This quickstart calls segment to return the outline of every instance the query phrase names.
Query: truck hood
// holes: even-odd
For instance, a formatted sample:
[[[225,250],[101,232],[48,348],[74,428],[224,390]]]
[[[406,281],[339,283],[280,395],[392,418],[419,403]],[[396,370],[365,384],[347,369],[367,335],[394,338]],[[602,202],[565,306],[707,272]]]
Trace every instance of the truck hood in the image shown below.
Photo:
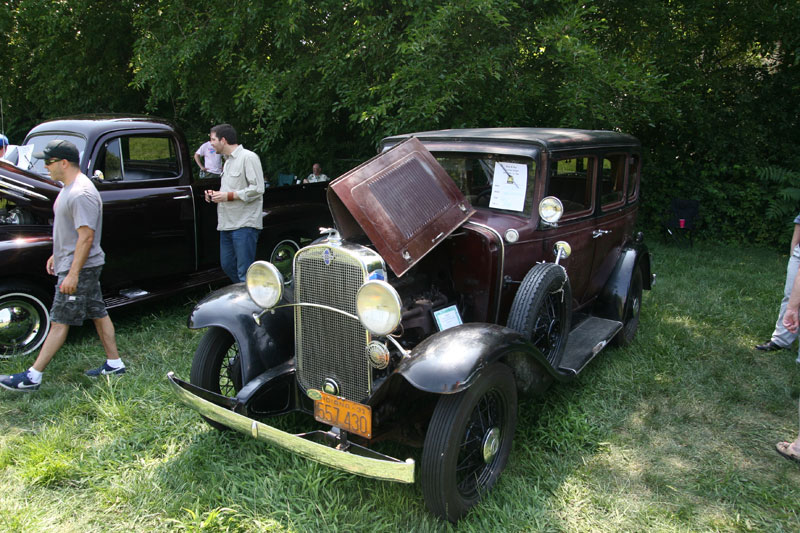
[[[0,197],[8,200],[20,206],[28,206],[37,210],[52,210],[52,205],[61,188],[61,184],[55,181],[21,169],[5,161],[0,161]]]
[[[361,235],[367,236],[395,274],[400,277],[470,217],[475,211],[445,170],[419,140],[412,137],[344,174],[332,182],[328,191],[328,203],[335,223],[342,237],[348,239]]]

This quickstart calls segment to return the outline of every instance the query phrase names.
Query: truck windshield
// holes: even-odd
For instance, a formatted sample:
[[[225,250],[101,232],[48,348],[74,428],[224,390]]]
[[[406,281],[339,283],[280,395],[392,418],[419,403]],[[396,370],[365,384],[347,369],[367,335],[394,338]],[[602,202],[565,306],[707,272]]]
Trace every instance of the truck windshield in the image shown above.
[[[434,154],[437,160],[448,173],[471,204],[478,208],[487,208],[498,211],[530,217],[533,200],[536,163],[533,159],[493,154],[456,154],[439,152]]]
[[[75,144],[82,159],[86,144],[86,139],[77,135],[59,132],[36,135],[27,139],[24,145],[19,148],[19,159],[16,166],[44,176],[49,177],[49,173],[46,169],[43,160],[37,159],[32,156],[33,153],[42,151],[48,143],[53,140],[67,140]]]

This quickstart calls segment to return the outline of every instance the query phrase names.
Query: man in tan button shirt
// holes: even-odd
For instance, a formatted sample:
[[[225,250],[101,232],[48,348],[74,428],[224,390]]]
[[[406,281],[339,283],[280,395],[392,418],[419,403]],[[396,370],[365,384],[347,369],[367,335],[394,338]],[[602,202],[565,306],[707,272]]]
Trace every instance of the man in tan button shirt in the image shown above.
[[[264,183],[262,168],[259,157],[251,151],[245,149],[239,144],[236,130],[230,124],[221,124],[211,128],[209,138],[214,150],[225,158],[219,191],[206,190],[206,201],[217,203],[218,223],[217,229],[220,233],[220,262],[224,271],[234,283],[245,281],[246,271],[255,258],[256,248],[259,234],[263,226],[262,219]]]

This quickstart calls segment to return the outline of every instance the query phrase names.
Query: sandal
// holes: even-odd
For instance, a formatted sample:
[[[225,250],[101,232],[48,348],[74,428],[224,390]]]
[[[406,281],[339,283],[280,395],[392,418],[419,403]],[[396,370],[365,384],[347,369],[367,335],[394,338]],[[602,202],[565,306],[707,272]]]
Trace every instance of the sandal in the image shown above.
[[[776,444],[776,450],[779,454],[787,459],[800,463],[800,455],[793,453],[789,448],[792,443],[786,442],[780,442]]]

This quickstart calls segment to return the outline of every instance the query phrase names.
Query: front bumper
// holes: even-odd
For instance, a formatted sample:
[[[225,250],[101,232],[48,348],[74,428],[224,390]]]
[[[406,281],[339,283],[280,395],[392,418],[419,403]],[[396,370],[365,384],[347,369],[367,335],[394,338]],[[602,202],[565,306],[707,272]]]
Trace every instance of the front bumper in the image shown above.
[[[415,460],[409,458],[403,461],[378,453],[370,449],[345,440],[335,431],[316,431],[300,434],[290,434],[237,413],[231,410],[235,400],[214,394],[176,378],[172,372],[168,372],[167,377],[174,391],[181,401],[207,418],[258,439],[265,441],[312,460],[343,471],[377,479],[407,483],[414,483]],[[215,404],[211,399],[219,401]]]

